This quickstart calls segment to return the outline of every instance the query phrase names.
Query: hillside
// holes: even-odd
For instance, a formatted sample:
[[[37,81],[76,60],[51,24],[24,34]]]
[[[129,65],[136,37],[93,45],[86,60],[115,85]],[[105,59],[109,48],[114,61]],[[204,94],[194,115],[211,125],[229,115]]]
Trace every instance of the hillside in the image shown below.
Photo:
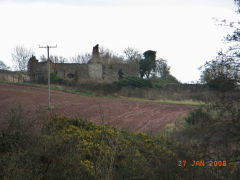
[[[78,117],[89,120],[99,124],[105,124],[114,126],[120,128],[126,128],[132,131],[137,132],[143,131],[144,132],[156,132],[166,124],[175,120],[179,119],[192,110],[197,108],[193,106],[157,103],[155,102],[143,102],[117,98],[97,97],[92,97],[56,91],[52,91],[51,102],[55,107],[52,113],[56,113],[66,115],[72,117]],[[3,119],[7,114],[11,108],[17,104],[22,104],[24,108],[32,113],[36,111],[43,111],[45,106],[47,106],[48,98],[48,93],[47,89],[32,87],[21,86],[6,84],[0,84],[0,97],[1,101],[0,108],[0,119]],[[4,125],[4,122],[0,123]]]
[[[109,179],[221,179],[239,179],[239,111],[230,111],[234,108],[229,108],[229,100],[238,97],[233,92],[224,94],[228,106],[227,107],[217,93],[215,97],[209,96],[212,104],[206,104],[202,106],[194,106],[179,104],[168,104],[177,102],[171,101],[156,101],[140,99],[89,96],[59,91],[52,91],[52,98],[53,110],[46,110],[48,90],[44,88],[1,83],[0,88],[0,97],[1,101],[0,108],[1,129],[0,140],[0,163],[5,165],[0,167],[0,179]],[[238,104],[234,101],[232,106],[238,108]]]

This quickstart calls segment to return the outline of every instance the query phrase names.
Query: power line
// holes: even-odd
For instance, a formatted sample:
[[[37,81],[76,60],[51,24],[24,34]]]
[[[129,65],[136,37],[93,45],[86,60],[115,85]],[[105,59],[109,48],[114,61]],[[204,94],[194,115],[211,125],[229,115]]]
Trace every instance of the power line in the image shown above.
[[[45,46],[40,46],[39,44],[39,48],[46,48],[47,50],[47,54],[48,68],[48,108],[50,109],[51,108],[50,103],[50,65],[49,50],[51,48],[57,48],[57,44],[56,46],[47,46],[49,45]]]

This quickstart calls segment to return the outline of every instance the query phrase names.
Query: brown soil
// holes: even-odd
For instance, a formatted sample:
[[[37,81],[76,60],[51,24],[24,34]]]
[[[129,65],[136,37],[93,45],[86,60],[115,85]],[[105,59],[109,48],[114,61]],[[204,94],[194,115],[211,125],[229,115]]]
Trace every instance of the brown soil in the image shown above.
[[[146,132],[155,132],[171,121],[180,119],[184,115],[197,107],[182,105],[163,104],[152,102],[142,102],[130,100],[114,98],[91,97],[57,91],[51,91],[51,103],[55,106],[53,112],[73,117],[80,117],[98,123],[103,123],[121,128],[126,128],[135,132],[143,131]],[[0,129],[7,125],[5,118],[10,109],[18,104],[22,104],[25,109],[34,112],[39,109],[43,110],[48,103],[48,90],[43,88],[29,87],[5,84],[0,84]]]

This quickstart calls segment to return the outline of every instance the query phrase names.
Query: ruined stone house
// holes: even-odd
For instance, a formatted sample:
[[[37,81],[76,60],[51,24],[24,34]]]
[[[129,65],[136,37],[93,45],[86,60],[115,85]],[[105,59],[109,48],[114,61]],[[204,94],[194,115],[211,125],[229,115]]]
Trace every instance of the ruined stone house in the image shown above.
[[[125,77],[128,76],[138,76],[139,72],[139,68],[138,64],[132,63],[103,63],[107,61],[104,61],[100,56],[99,50],[99,46],[97,45],[93,47],[92,56],[91,60],[87,64],[69,63],[54,63],[50,61],[50,69],[51,73],[55,72],[57,76],[64,78],[69,80],[78,79],[78,81],[90,81],[109,82],[114,81],[119,79],[119,72],[121,72],[121,76]],[[41,83],[47,82],[48,72],[48,62],[40,62],[33,56],[28,63],[28,73],[32,82],[36,82]]]

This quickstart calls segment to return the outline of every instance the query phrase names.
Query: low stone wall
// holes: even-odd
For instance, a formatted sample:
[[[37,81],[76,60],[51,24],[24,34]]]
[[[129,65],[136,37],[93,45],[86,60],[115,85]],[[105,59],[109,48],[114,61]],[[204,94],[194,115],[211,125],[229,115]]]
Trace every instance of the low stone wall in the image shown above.
[[[25,82],[30,80],[28,75],[26,73],[20,72],[15,72],[3,70],[0,70],[0,80],[2,81],[17,82]]]

